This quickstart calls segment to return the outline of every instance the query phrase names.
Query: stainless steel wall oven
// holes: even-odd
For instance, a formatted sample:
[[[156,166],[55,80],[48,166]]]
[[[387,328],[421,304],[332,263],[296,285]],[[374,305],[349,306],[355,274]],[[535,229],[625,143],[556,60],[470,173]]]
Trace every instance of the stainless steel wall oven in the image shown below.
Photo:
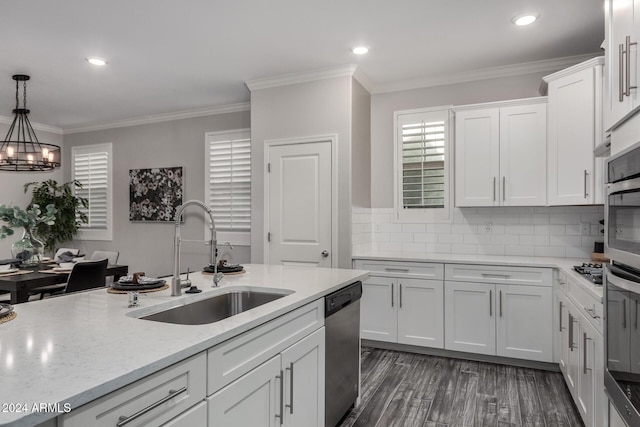
[[[605,205],[605,253],[611,260],[611,265],[606,266],[604,276],[604,309],[605,327],[604,331],[605,351],[605,389],[612,403],[630,426],[640,426],[640,143],[609,159],[607,165],[607,197]]]

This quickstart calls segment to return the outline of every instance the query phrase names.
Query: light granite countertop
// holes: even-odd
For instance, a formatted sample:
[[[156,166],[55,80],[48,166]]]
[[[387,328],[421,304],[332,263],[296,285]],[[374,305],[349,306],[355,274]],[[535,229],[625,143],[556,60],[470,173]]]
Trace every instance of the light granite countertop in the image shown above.
[[[579,265],[590,260],[582,259],[543,257],[501,256],[481,255],[447,254],[434,254],[415,252],[371,251],[361,251],[352,255],[352,259],[373,260],[384,260],[414,262],[431,262],[449,264],[507,265],[512,266],[554,268],[562,271],[574,279],[583,288],[599,301],[603,303],[603,287],[594,284],[586,278],[573,270],[573,266]]]
[[[180,297],[170,297],[170,290],[140,295],[140,308],[128,308],[128,296],[124,294],[110,294],[103,289],[15,305],[16,319],[0,325],[0,406],[0,426],[32,426],[57,416],[59,412],[32,412],[34,404],[68,404],[73,409],[193,355],[339,289],[357,280],[365,280],[369,273],[357,270],[289,267],[266,265],[246,265],[246,274],[225,276],[219,288],[212,288],[212,276],[193,272],[189,277],[203,292],[199,294],[184,294]],[[255,287],[294,291],[282,298],[227,319],[209,325],[178,325],[142,320],[132,316],[154,311],[153,306],[172,307],[227,291],[234,287]]]

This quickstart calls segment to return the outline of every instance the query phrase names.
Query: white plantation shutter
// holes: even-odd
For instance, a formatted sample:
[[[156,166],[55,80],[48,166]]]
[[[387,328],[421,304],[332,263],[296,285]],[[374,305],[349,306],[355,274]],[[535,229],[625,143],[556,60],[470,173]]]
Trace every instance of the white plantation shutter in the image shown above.
[[[395,148],[395,175],[396,179],[395,194],[395,208],[396,218],[401,221],[449,221],[451,217],[451,191],[450,168],[452,153],[449,148],[450,107],[437,107],[435,108],[394,112],[395,134],[394,140]]]
[[[111,225],[111,144],[102,144],[93,146],[72,147],[73,169],[73,179],[77,180],[83,185],[81,189],[75,188],[75,195],[88,199],[88,207],[80,209],[88,217],[88,222],[81,225],[81,237],[92,239],[109,240]]]
[[[445,203],[445,121],[433,121],[429,122],[423,120],[402,125],[402,180],[403,208],[443,208]]]
[[[209,153],[208,164],[208,201],[213,213],[217,231],[250,232],[251,217],[251,146],[250,133],[246,131],[238,131],[240,132],[208,134],[208,148]]]

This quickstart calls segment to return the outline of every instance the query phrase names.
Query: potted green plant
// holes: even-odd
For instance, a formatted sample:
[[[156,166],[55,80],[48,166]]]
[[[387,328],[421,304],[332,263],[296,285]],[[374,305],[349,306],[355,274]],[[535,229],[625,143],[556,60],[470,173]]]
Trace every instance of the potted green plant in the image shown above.
[[[31,187],[32,197],[30,206],[37,205],[44,206],[53,205],[57,213],[56,222],[51,224],[43,223],[38,224],[35,231],[37,236],[44,242],[46,250],[52,254],[58,244],[72,240],[77,233],[81,225],[89,221],[82,209],[88,209],[88,199],[74,195],[73,189],[82,189],[82,184],[76,180],[59,185],[55,180],[47,180],[42,182],[32,182],[24,185],[25,194]]]
[[[23,235],[21,239],[13,243],[11,249],[13,257],[21,260],[22,264],[27,265],[34,265],[39,263],[42,259],[44,252],[44,244],[34,236],[34,232],[37,227],[42,224],[50,226],[55,223],[55,215],[57,211],[53,204],[46,205],[46,212],[42,212],[38,204],[32,204],[25,210],[16,206],[9,206],[2,204],[0,207],[0,219],[5,223],[0,228],[0,238],[5,238],[14,234],[14,228],[24,228]]]

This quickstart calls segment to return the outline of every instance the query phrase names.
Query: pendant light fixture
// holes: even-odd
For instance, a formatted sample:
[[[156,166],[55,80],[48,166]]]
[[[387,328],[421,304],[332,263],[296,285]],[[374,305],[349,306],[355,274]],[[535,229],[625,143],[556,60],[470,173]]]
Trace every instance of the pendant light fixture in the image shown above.
[[[61,151],[59,146],[51,144],[39,142],[37,137],[28,117],[30,110],[26,108],[26,83],[31,76],[19,74],[12,77],[16,82],[16,108],[12,111],[14,117],[6,136],[0,143],[0,170],[20,172],[47,171],[60,167]],[[23,104],[21,109],[19,96],[20,82],[22,82],[23,92]]]

